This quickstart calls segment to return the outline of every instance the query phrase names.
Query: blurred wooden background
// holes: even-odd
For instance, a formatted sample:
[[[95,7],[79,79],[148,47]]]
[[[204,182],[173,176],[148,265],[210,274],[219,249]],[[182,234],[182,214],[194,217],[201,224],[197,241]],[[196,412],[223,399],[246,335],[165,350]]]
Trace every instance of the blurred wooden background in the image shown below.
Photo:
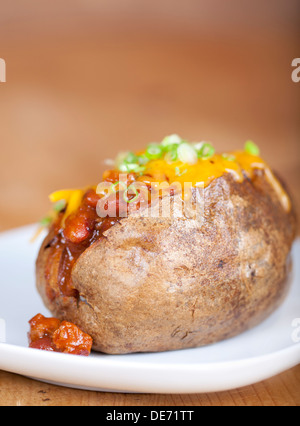
[[[274,0],[270,8],[270,2],[235,0],[226,3],[221,0],[206,1],[188,0],[175,2],[158,0],[141,2],[137,0],[107,1],[90,0],[42,2],[34,0],[1,3],[0,26],[0,57],[6,60],[8,82],[0,84],[0,142],[1,146],[0,167],[0,230],[35,222],[49,209],[47,194],[58,188],[78,186],[100,182],[104,158],[114,157],[120,149],[138,149],[151,141],[160,140],[167,134],[176,132],[192,140],[211,140],[220,151],[242,147],[246,139],[252,138],[260,145],[265,159],[287,179],[299,206],[299,138],[300,84],[291,82],[292,59],[300,56],[299,47],[297,1]]]
[[[152,141],[160,140],[166,135],[175,132],[190,140],[211,140],[218,150],[240,149],[249,137],[262,147],[263,157],[283,176],[292,190],[298,209],[300,205],[299,185],[300,85],[291,81],[292,59],[300,56],[299,39],[299,1],[221,0],[87,0],[42,2],[38,0],[17,1],[0,3],[0,57],[6,60],[7,82],[0,85],[0,231],[37,221],[49,209],[48,194],[58,188],[84,186],[89,183],[99,183],[104,169],[103,159],[115,157],[119,150],[137,149]],[[276,405],[300,400],[295,390],[299,384],[299,370],[281,376],[280,380],[294,398],[285,401],[289,393],[283,393],[275,400]],[[7,389],[14,389],[18,382],[13,375],[2,373],[1,378]],[[38,390],[39,384],[27,388],[23,396],[27,402],[35,401],[29,396]],[[267,394],[260,387],[255,396],[262,402],[268,401]],[[219,400],[226,401],[230,394],[223,393]],[[108,401],[116,401],[113,396]]]

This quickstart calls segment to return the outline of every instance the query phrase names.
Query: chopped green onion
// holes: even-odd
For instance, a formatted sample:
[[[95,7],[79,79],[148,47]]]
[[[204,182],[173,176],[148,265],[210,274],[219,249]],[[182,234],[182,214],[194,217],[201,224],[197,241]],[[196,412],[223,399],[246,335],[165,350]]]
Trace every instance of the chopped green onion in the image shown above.
[[[137,167],[134,171],[134,173],[143,173],[146,169],[146,167],[144,166],[141,166]]]
[[[159,159],[162,157],[163,153],[163,148],[161,145],[157,144],[150,144],[147,149],[146,152],[146,157],[150,160],[154,160]]]
[[[215,153],[215,149],[214,148],[211,144],[207,143],[204,143],[200,149],[197,153],[198,153],[198,158],[204,159],[208,159],[212,157]]]
[[[127,173],[129,172],[128,165],[124,163],[122,164],[120,164],[118,168],[121,172]]]
[[[127,173],[133,172],[138,173],[144,171],[145,169],[143,166],[149,162],[149,158],[147,158],[145,154],[138,156],[132,152],[123,152],[118,155],[115,164],[116,169],[117,169],[122,172]]]
[[[117,157],[115,161],[115,165],[116,169],[120,169],[120,167],[124,162],[124,161],[129,154],[129,152],[120,152]]]
[[[178,157],[181,162],[191,164],[196,164],[197,162],[197,153],[193,146],[190,144],[185,142],[178,146]]]
[[[225,153],[223,155],[222,153],[222,158],[228,161],[235,161],[236,159],[236,157],[234,155]]]
[[[123,162],[127,164],[139,163],[138,162],[138,158],[133,152],[129,152],[125,158],[124,158]]]
[[[259,156],[260,154],[260,150],[259,148],[253,141],[249,140],[245,143],[245,147],[244,148],[247,153],[254,156]]]
[[[149,161],[149,160],[145,154],[141,154],[143,155],[138,156],[138,161],[139,165],[143,166],[147,164]]]
[[[177,151],[179,144],[170,144],[164,147],[164,151],[166,152],[175,151],[173,150]]]
[[[169,163],[180,161],[183,163],[192,164],[197,164],[198,158],[205,159],[211,158],[215,154],[215,150],[211,144],[206,142],[190,143],[176,134],[172,134],[164,138],[161,144],[153,143],[148,146],[144,154],[138,155],[132,152],[124,152],[119,154],[115,162],[116,168],[122,172],[127,173],[133,172],[136,173],[143,173],[146,169],[145,165],[150,161],[160,159],[164,157],[164,160]],[[229,159],[229,156],[225,158]]]
[[[175,167],[175,175],[179,177],[186,173],[187,173],[187,169],[186,169],[182,171],[181,172],[180,167]]]
[[[131,172],[135,173],[139,173],[145,170],[145,167],[141,166],[140,165],[135,163],[131,164],[126,164],[124,163],[120,165],[119,170],[122,172],[127,173],[131,173]]]
[[[66,201],[65,200],[61,200],[57,202],[53,205],[53,210],[58,213],[65,209],[66,205]]]
[[[169,163],[170,163],[174,162],[178,160],[178,145],[171,145],[173,148],[168,151],[165,156],[165,161]]]
[[[161,144],[164,148],[165,150],[168,146],[173,145],[178,145],[182,142],[182,138],[176,134],[172,134],[164,138]]]
[[[194,143],[193,145],[195,149],[197,152],[198,153],[202,148],[205,143],[206,142],[196,142],[198,143]]]
[[[139,164],[135,163],[131,164],[127,164],[127,168],[129,172],[135,172],[140,167]]]
[[[53,219],[53,218],[49,216],[47,217],[46,217],[40,220],[39,224],[44,227],[46,227],[50,225],[52,223]]]

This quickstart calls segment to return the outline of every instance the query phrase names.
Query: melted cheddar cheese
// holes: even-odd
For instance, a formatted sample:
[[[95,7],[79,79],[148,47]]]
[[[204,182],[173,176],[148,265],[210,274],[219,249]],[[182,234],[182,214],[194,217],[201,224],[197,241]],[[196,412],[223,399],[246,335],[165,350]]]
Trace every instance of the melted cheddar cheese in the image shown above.
[[[278,180],[274,175],[269,167],[260,157],[252,155],[244,151],[239,151],[226,154],[216,154],[208,159],[199,159],[197,163],[192,165],[183,163],[179,161],[169,163],[162,159],[149,161],[146,165],[141,177],[146,176],[150,176],[154,182],[161,183],[167,180],[169,184],[177,182],[183,186],[186,182],[190,183],[194,186],[201,186],[206,187],[214,180],[228,173],[232,175],[237,182],[243,182],[245,173],[250,180],[257,169],[262,169],[265,173],[265,177],[276,193],[284,209],[288,212],[291,210],[291,201]],[[81,203],[86,189],[80,190],[64,190],[56,192],[50,195],[50,201],[54,203],[65,199],[67,206],[64,216],[64,220],[72,213],[78,209]]]

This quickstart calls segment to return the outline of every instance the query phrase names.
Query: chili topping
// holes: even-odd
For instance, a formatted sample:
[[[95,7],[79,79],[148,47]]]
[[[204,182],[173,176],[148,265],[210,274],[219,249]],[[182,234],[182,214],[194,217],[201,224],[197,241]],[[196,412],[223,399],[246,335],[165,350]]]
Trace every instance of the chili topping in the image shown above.
[[[55,318],[47,318],[40,314],[38,314],[29,321],[30,327],[30,332],[28,333],[29,343],[29,347],[42,350],[72,354],[76,355],[89,356],[92,348],[93,341],[91,337],[80,330],[77,326],[72,323],[65,321],[62,322]]]

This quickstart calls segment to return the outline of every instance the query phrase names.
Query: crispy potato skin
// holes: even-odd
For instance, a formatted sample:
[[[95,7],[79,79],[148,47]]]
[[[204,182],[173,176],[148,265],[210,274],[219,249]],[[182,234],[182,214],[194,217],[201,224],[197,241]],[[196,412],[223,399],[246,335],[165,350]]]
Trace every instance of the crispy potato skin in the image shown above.
[[[148,219],[136,214],[130,216],[108,230],[103,238],[95,243],[83,253],[75,265],[72,275],[73,284],[80,294],[80,301],[60,295],[57,286],[57,277],[60,252],[49,262],[49,250],[45,247],[54,236],[49,234],[43,244],[37,262],[37,287],[46,305],[57,318],[73,322],[94,339],[94,350],[112,354],[164,351],[195,347],[210,344],[236,335],[258,324],[270,315],[282,302],[288,290],[289,275],[291,270],[290,251],[295,236],[296,222],[294,212],[286,214],[276,194],[265,178],[263,171],[257,171],[255,178],[237,184],[229,174],[215,180],[205,189],[204,223],[200,226],[185,218]],[[174,197],[174,214],[179,200]]]

